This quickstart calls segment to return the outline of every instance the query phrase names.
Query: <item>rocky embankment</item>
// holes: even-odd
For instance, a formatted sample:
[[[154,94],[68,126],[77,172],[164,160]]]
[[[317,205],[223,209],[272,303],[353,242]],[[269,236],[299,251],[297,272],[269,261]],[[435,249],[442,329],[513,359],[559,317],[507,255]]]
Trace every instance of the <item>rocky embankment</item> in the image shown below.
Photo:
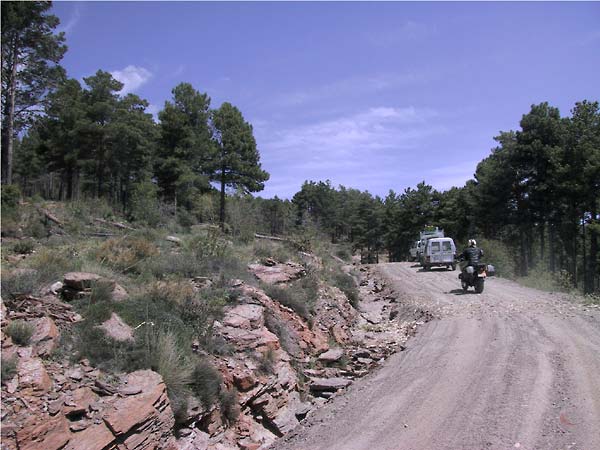
[[[148,370],[118,375],[104,373],[85,360],[73,363],[56,352],[61,332],[82,319],[67,301],[89,294],[91,283],[99,281],[97,274],[67,273],[62,282],[53,284],[42,297],[22,296],[2,304],[2,359],[15,362],[15,369],[2,384],[2,449],[145,449],[149,448],[186,449],[265,449],[278,437],[285,435],[313,411],[385,360],[391,353],[402,349],[405,341],[428,316],[419,311],[400,310],[393,291],[372,276],[370,268],[360,267],[360,306],[356,310],[338,288],[320,284],[314,319],[310,324],[292,310],[269,297],[262,289],[237,281],[231,282],[238,295],[236,304],[227,306],[223,317],[214,327],[214,334],[228,349],[221,355],[203,355],[222,373],[223,390],[235,393],[234,420],[216,405],[205,409],[200,402],[190,402],[186,416],[176,425],[165,385],[159,374]],[[284,285],[305,275],[304,265],[268,261],[248,267],[262,283]],[[5,332],[12,321],[23,321],[34,326],[34,332],[27,346],[17,346]],[[106,334],[117,340],[133,339],[132,329],[114,313],[102,326]],[[127,294],[119,285],[112,283],[114,301],[127,301]],[[314,256],[312,263],[321,264]],[[199,281],[190,280],[197,288]]]

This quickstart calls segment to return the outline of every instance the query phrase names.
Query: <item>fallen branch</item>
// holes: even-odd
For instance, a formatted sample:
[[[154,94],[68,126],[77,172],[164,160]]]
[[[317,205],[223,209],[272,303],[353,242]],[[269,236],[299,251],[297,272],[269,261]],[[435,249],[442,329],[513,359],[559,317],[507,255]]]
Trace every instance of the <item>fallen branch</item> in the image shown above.
[[[55,216],[51,213],[45,209],[41,208],[38,208],[38,210],[44,217],[58,225],[59,227],[63,227],[63,223]]]
[[[94,221],[100,223],[107,225],[108,225],[121,229],[135,231],[136,229],[125,224],[120,222],[113,222],[98,218],[95,218]]]
[[[273,236],[270,236],[258,234],[255,234],[255,238],[259,239],[263,239],[276,241],[285,242],[293,242],[289,239]]]

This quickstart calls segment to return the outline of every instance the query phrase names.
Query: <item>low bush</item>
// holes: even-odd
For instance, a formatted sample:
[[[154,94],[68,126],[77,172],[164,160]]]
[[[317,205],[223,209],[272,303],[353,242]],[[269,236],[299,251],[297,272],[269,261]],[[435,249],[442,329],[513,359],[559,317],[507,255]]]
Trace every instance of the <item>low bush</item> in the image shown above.
[[[519,283],[525,286],[541,290],[553,292],[568,292],[574,289],[571,276],[567,271],[561,271],[553,273],[541,267],[537,267],[530,270],[528,276],[519,278],[517,279]]]
[[[192,375],[192,379],[190,385],[192,391],[200,400],[206,409],[210,408],[217,400],[221,391],[222,376],[219,371],[206,360],[200,360],[195,365]]]
[[[20,240],[13,245],[12,250],[14,253],[21,254],[27,254],[32,253],[35,248],[35,243],[33,240],[29,239],[23,239],[25,240]]]
[[[225,422],[230,425],[236,422],[239,417],[240,413],[240,409],[238,399],[238,391],[234,388],[229,389],[222,390],[219,396],[220,406],[221,410],[221,414]]]
[[[162,377],[167,387],[167,392],[176,416],[179,420],[187,415],[187,399],[189,395],[189,387],[193,379],[194,367],[189,360],[185,353],[178,344],[175,334],[169,331],[159,331],[150,333],[151,338],[149,344],[149,367],[159,373]]]
[[[25,346],[29,345],[32,336],[34,331],[34,327],[33,325],[22,320],[16,320],[11,322],[7,325],[5,329],[5,333],[10,336],[13,342],[14,343],[19,346]]]
[[[71,248],[43,248],[28,259],[29,267],[35,269],[38,275],[37,282],[41,285],[45,285],[62,279],[65,273],[80,270],[81,266],[81,261],[78,257],[75,250]]]
[[[159,256],[159,249],[151,242],[143,238],[132,238],[126,237],[118,239],[110,239],[105,242],[98,248],[96,256],[97,261],[108,266],[125,273],[128,272],[140,273],[140,263],[147,259]]]
[[[20,211],[19,203],[21,195],[20,188],[16,185],[3,185],[1,191],[1,200],[2,236],[15,236],[19,233]]]
[[[354,277],[349,274],[345,273],[340,270],[334,273],[333,278],[333,282],[334,286],[338,287],[346,296],[353,307],[356,308],[358,307],[359,299],[359,291]]]
[[[13,299],[21,295],[33,295],[39,287],[40,281],[40,274],[34,270],[9,274],[7,274],[2,276],[0,282],[2,299]]]
[[[10,380],[16,375],[17,371],[17,356],[13,356],[9,358],[1,358],[1,376],[0,380],[2,384],[6,383]]]
[[[312,315],[318,292],[318,283],[313,276],[308,276],[292,283],[287,287],[275,285],[266,285],[262,288],[268,296],[282,304],[292,309],[303,318],[309,321],[312,319]]]
[[[112,294],[114,287],[114,282],[107,280],[100,280],[92,284],[90,297],[90,301],[92,304],[103,303],[108,303],[112,301]]]

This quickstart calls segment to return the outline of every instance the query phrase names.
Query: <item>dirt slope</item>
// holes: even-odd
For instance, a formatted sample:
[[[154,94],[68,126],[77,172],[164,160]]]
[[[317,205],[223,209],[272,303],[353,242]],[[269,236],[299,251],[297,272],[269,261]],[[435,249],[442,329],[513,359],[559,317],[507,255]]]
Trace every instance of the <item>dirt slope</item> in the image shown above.
[[[377,270],[392,283],[401,301],[430,310],[437,318],[421,328],[418,335],[409,342],[407,350],[391,357],[380,370],[357,383],[307,420],[302,427],[279,442],[272,448],[306,450],[329,449],[349,450],[460,449],[600,449],[600,310],[570,303],[563,296],[525,288],[506,280],[492,278],[487,281],[484,294],[462,293],[455,271],[438,271],[424,272],[409,263],[380,264]]]

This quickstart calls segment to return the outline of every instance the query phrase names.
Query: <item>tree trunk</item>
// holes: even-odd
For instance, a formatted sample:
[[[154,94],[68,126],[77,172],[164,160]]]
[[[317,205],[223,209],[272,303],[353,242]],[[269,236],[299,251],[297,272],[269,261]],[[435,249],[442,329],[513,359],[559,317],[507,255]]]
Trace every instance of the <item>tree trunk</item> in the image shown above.
[[[595,280],[597,276],[598,239],[598,234],[593,226],[590,229],[590,249],[586,271],[587,273],[586,278],[586,282],[584,286],[584,292],[589,294],[594,292],[596,288],[596,284]],[[597,213],[595,203],[592,207],[591,216],[591,223],[594,224],[596,220]]]
[[[224,231],[225,215],[225,167],[221,167],[221,180],[220,203],[220,217],[219,215],[221,230]]]
[[[554,225],[551,223],[548,230],[549,232],[549,267],[551,272],[554,273],[556,269],[556,261],[555,252],[556,248],[555,247],[556,243],[555,240]]]
[[[2,144],[2,184],[12,184],[13,157],[14,135],[15,107],[17,72],[17,61],[18,41],[16,37],[12,48],[11,63],[12,63],[9,87],[7,111],[6,120],[6,127],[2,129],[5,134]]]

